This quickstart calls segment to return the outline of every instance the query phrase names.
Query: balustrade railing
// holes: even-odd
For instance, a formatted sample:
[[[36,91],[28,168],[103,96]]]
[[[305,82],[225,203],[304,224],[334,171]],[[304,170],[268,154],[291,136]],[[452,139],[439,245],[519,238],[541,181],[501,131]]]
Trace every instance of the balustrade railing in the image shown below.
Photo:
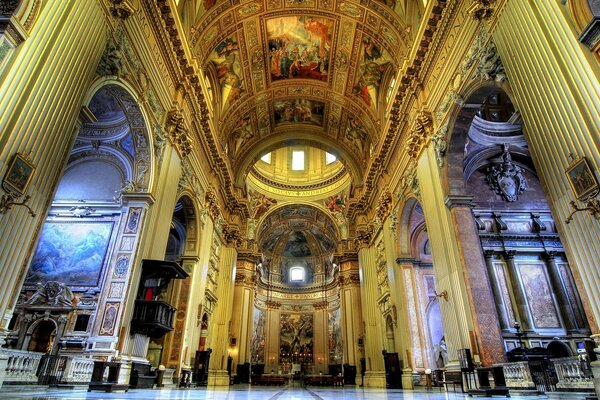
[[[560,358],[551,360],[554,365],[558,379],[556,386],[557,389],[562,390],[594,390],[593,376],[589,364],[585,361],[577,357],[569,357],[567,358]]]
[[[501,364],[506,382],[506,386],[510,389],[526,389],[535,390],[536,386],[533,380],[532,374],[527,361],[516,362]]]
[[[43,353],[9,349],[2,349],[3,352],[8,355],[6,371],[4,382],[19,383],[26,383],[37,382],[37,376],[36,376],[41,359],[44,354]]]
[[[72,358],[70,357],[68,358],[63,378],[66,383],[77,383],[86,384],[90,382],[91,380],[94,367],[94,361],[88,358],[76,357]]]

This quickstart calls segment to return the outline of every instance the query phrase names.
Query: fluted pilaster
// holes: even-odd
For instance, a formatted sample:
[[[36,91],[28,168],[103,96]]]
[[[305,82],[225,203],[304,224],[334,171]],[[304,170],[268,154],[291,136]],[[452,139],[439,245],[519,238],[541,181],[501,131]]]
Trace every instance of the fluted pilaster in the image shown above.
[[[98,61],[104,49],[105,21],[99,2],[93,1],[64,0],[44,4],[28,39],[22,43],[7,62],[0,78],[0,158],[2,165],[0,176],[4,175],[9,159],[17,152],[28,154],[36,168],[28,192],[31,197],[29,204],[37,213],[37,218],[32,218],[22,206],[0,216],[0,242],[4,244],[0,257],[0,316],[4,317],[12,307],[25,273],[26,260],[35,244],[34,237],[44,219],[44,213],[72,146],[72,142],[77,133],[75,126],[84,95],[93,78]]]

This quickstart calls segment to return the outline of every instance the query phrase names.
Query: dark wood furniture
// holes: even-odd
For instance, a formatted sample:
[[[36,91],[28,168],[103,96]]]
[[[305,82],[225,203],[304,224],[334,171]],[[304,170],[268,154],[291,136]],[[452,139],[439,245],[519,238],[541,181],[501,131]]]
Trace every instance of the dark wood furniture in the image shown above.
[[[167,333],[173,330],[173,317],[176,309],[169,304],[160,299],[166,290],[171,279],[183,279],[189,276],[176,262],[161,260],[152,260],[144,259],[142,265],[142,274],[139,287],[131,324],[131,333],[140,333],[148,336],[152,338],[161,338]]]
[[[345,364],[344,365],[344,384],[353,385],[356,383],[356,375],[357,371],[355,365]]]
[[[87,391],[100,390],[107,392],[111,392],[114,390],[123,390],[127,392],[129,388],[129,384],[118,384],[118,378],[121,365],[119,362],[98,361],[94,361],[94,368],[92,374],[92,378]],[[105,375],[107,368],[109,374]]]
[[[489,397],[497,395],[503,395],[510,398],[509,390],[506,386],[506,384],[502,366],[496,366],[494,367],[482,367],[476,369],[479,385],[478,389],[470,389],[467,393],[471,396],[479,395]],[[493,378],[494,386],[491,385],[490,374]]]
[[[146,388],[153,388],[156,381],[157,376],[155,371],[152,371],[152,366],[148,363],[143,363],[133,362],[131,372],[130,379],[129,383],[130,387],[139,389]]]
[[[382,353],[384,358],[386,378],[387,388],[402,388],[402,367],[397,353],[390,353],[383,351]]]
[[[463,381],[463,375],[462,371],[444,371],[444,379],[439,383],[445,387],[446,391],[448,391],[448,385],[452,385],[454,391],[456,391],[456,387],[457,385],[461,388],[461,392],[464,392]]]
[[[209,349],[204,351],[197,351],[194,361],[194,365],[192,373],[192,379],[195,384],[199,386],[206,386],[208,381],[208,371],[210,359],[210,355],[213,349]]]

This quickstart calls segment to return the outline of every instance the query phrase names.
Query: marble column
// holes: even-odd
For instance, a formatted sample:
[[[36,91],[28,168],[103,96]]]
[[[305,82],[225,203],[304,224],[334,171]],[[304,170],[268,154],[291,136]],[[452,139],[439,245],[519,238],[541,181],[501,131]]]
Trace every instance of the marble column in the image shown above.
[[[209,365],[208,382],[208,386],[229,386],[229,376],[227,370],[227,364],[229,340],[230,336],[229,326],[231,321],[233,301],[233,292],[237,251],[232,242],[222,247],[220,256],[219,271],[217,287],[217,296],[218,300],[214,318],[213,329],[211,332],[211,344],[212,352]]]
[[[239,365],[251,361],[250,343],[252,338],[253,324],[254,298],[255,298],[253,274],[254,262],[246,260],[239,260],[238,258],[236,271],[232,317],[232,335],[236,339],[236,343],[230,346],[230,351],[234,365]]]
[[[573,310],[570,303],[563,283],[561,277],[560,268],[556,261],[556,252],[548,251],[546,254],[548,268],[547,268],[552,290],[556,297],[563,322],[568,333],[577,333],[577,324],[574,317]]]
[[[341,317],[343,353],[343,359],[345,363],[356,367],[356,384],[360,383],[360,360],[363,356],[364,346],[359,344],[359,338],[361,338],[363,325],[361,311],[360,282],[358,267],[358,262],[355,260],[345,260],[340,262],[340,299]]]
[[[515,301],[515,306],[521,327],[524,332],[534,332],[534,326],[527,302],[525,293],[520,281],[520,275],[514,259],[516,251],[512,250],[505,251],[505,258],[508,268],[508,278]]]
[[[361,277],[360,282],[363,319],[365,324],[365,335],[364,342],[366,366],[366,371],[364,381],[364,385],[368,387],[386,387],[386,382],[384,360],[382,354],[383,344],[382,339],[383,337],[381,324],[382,320],[377,303],[377,279],[375,250],[373,246],[369,246],[363,242],[361,247],[358,252],[360,273]]]
[[[505,304],[501,291],[495,268],[493,263],[495,252],[494,250],[484,250],[484,255],[491,287],[498,315],[500,326],[503,332],[509,332],[511,328],[512,324],[508,317],[507,310],[507,306],[512,306]]]
[[[407,309],[408,305],[403,301],[404,285],[403,270],[396,265],[395,242],[397,240],[394,236],[394,228],[392,219],[386,217],[382,231],[384,241],[385,257],[387,264],[387,273],[389,281],[390,297],[393,309],[392,314],[394,325],[394,341],[396,348],[388,351],[398,352],[399,358],[403,362],[402,383],[402,388],[406,390],[413,389],[413,378],[412,374],[414,366],[411,354],[411,328],[409,322],[409,313]],[[417,307],[414,307],[414,315],[417,316]]]

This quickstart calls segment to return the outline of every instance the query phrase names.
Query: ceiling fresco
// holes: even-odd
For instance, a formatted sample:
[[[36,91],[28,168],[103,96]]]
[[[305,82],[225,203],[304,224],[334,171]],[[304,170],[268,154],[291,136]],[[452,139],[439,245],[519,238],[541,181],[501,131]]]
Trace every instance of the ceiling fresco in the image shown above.
[[[346,163],[356,185],[360,183],[374,149],[382,136],[381,127],[385,125],[388,88],[407,58],[423,7],[423,0],[257,0],[251,1],[179,0],[180,18],[186,21],[188,44],[194,57],[208,77],[214,94],[212,110],[219,141],[230,160],[237,186],[243,185],[243,177],[261,155],[275,148],[289,145],[290,141],[302,143],[311,142],[333,152]]]
[[[317,254],[330,254],[336,251],[338,239],[338,234],[333,222],[323,211],[311,206],[295,205],[288,205],[272,212],[266,216],[259,229],[258,240],[259,247],[264,254],[280,254],[287,257],[306,257]]]

